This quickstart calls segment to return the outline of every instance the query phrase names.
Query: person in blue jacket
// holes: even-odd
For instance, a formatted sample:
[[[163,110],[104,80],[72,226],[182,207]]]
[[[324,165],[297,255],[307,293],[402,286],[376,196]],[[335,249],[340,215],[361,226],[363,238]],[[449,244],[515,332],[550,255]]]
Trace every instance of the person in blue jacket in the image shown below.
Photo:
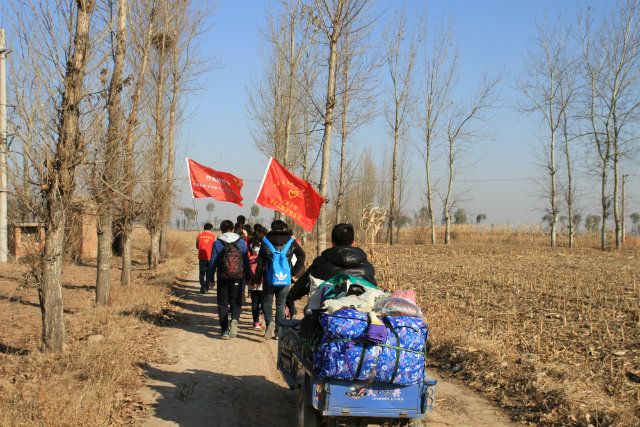
[[[215,288],[217,280],[217,290],[216,294],[221,335],[223,339],[234,338],[238,332],[238,323],[241,311],[242,297],[245,280],[249,281],[252,277],[250,264],[245,240],[233,232],[234,228],[233,222],[229,220],[223,220],[220,226],[222,233],[215,242],[212,249],[211,257],[207,271],[207,282]],[[229,313],[231,313],[231,321],[229,324]]]

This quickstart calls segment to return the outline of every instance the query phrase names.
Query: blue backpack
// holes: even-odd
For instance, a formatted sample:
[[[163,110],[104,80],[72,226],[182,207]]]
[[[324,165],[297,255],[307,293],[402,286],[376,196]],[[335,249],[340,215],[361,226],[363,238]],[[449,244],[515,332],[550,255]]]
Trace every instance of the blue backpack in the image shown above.
[[[273,255],[271,262],[268,262],[266,267],[267,273],[267,281],[274,286],[289,286],[291,283],[291,266],[288,258],[287,257],[287,253],[295,238],[291,238],[279,252],[268,239],[264,237],[263,241],[266,245]]]

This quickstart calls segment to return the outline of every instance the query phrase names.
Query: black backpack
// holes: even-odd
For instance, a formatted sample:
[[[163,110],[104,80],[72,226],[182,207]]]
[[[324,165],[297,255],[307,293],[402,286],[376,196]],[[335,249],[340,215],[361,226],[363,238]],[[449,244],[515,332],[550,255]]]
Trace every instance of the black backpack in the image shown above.
[[[240,240],[230,243],[220,240],[223,243],[224,247],[223,251],[219,255],[220,260],[219,263],[219,277],[224,280],[240,280],[244,278],[244,271],[243,254],[237,243]]]

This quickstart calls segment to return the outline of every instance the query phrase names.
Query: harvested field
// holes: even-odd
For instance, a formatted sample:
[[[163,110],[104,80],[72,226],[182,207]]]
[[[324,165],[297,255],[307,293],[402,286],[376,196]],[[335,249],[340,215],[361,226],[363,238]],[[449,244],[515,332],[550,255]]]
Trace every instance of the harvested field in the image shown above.
[[[388,289],[415,289],[431,330],[434,357],[439,365],[513,412],[513,419],[543,425],[638,425],[640,421],[640,250],[632,238],[621,251],[599,251],[597,239],[579,236],[577,248],[549,247],[546,235],[524,231],[476,232],[472,226],[462,226],[455,232],[453,245],[377,245],[368,247],[381,282]],[[404,233],[404,241],[427,237],[427,233],[413,234]]]
[[[423,230],[403,230],[401,244],[392,247],[381,244],[365,246],[377,270],[379,281],[386,290],[415,289],[430,328],[433,348],[430,364],[461,380],[507,410],[515,420],[532,425],[639,425],[640,417],[640,251],[637,240],[630,238],[622,251],[600,251],[598,237],[578,236],[576,249],[568,249],[561,237],[557,248],[548,247],[548,237],[534,227],[481,229],[455,226],[452,245],[426,244],[429,234]],[[0,321],[5,327],[0,332],[0,425],[133,425],[144,407],[134,394],[144,380],[142,367],[147,363],[164,360],[164,351],[157,346],[157,323],[174,322],[169,302],[175,277],[193,262],[193,232],[171,231],[170,247],[171,259],[152,275],[146,268],[146,233],[140,229],[135,250],[134,285],[125,289],[114,284],[111,304],[106,308],[94,308],[95,264],[66,265],[64,272],[65,317],[70,345],[64,354],[47,356],[38,352],[41,328],[37,292],[26,275],[27,266],[11,264],[2,267],[0,282]],[[117,283],[120,259],[114,258],[113,280]],[[307,245],[309,263],[316,251]]]

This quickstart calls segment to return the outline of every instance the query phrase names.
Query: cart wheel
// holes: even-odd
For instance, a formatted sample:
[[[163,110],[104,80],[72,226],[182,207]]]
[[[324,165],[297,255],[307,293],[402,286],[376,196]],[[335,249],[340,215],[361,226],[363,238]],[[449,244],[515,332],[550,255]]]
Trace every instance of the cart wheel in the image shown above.
[[[297,405],[298,427],[319,427],[321,423],[321,419],[319,414],[313,406],[309,403],[305,403],[303,387],[299,389]]]

